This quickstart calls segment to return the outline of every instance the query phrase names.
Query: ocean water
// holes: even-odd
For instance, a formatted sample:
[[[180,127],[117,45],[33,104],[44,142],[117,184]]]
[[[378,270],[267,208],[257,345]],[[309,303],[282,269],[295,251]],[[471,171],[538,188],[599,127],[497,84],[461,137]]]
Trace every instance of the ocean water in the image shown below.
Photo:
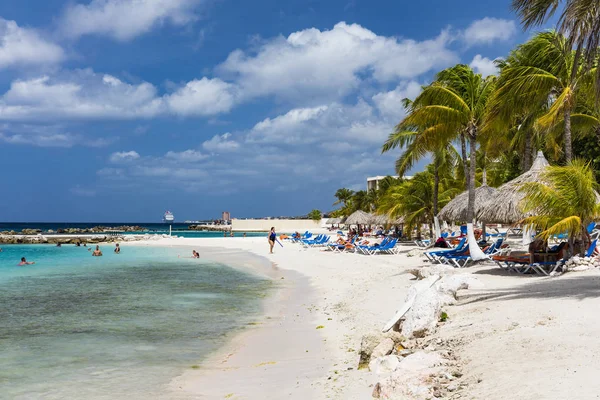
[[[172,398],[164,391],[167,384],[186,369],[193,368],[199,361],[224,343],[229,335],[252,321],[261,312],[261,300],[271,287],[271,282],[221,264],[200,259],[178,258],[179,249],[124,246],[121,254],[113,254],[111,245],[101,246],[104,257],[92,257],[85,247],[41,245],[3,245],[0,256],[0,399],[153,399]],[[16,266],[22,256],[37,264],[20,267]]]
[[[169,225],[164,223],[131,223],[127,222],[111,223],[65,223],[61,222],[53,223],[44,223],[30,222],[26,223],[10,222],[0,222],[0,231],[12,231],[19,232],[25,229],[41,229],[45,235],[48,235],[47,231],[52,230],[56,232],[59,229],[76,228],[83,229],[87,229],[99,226],[108,227],[131,226],[141,226],[146,231],[134,232],[128,232],[123,234],[138,234],[142,233],[157,234],[169,234]],[[177,223],[173,223],[171,227],[173,235],[189,238],[210,238],[223,237],[223,232],[218,231],[214,232],[188,230],[189,224]],[[265,232],[246,232],[247,236],[266,236]],[[242,233],[236,231],[235,236],[241,237]]]

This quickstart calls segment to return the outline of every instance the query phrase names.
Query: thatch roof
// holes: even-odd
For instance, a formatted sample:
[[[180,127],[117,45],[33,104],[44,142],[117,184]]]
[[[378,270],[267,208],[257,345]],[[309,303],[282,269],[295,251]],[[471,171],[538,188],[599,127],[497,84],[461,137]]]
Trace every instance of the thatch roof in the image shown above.
[[[468,191],[465,191],[457,196],[444,207],[440,211],[438,214],[440,220],[448,221],[467,222],[468,196]],[[483,185],[475,189],[475,215],[477,219],[488,199],[493,198],[496,194],[497,190],[489,186],[484,182]]]
[[[524,197],[524,193],[520,191],[522,183],[539,181],[541,175],[549,165],[542,152],[539,151],[531,169],[513,180],[506,183],[498,188],[496,194],[487,199],[484,202],[481,212],[479,214],[478,219],[484,222],[494,223],[511,224],[519,221],[529,216],[521,211],[520,204]]]
[[[354,212],[354,213],[347,217],[344,223],[347,225],[365,225],[372,224],[374,219],[373,215],[360,210]]]
[[[330,218],[326,220],[326,224],[332,224],[330,225],[337,224],[338,224],[342,222],[342,218]]]

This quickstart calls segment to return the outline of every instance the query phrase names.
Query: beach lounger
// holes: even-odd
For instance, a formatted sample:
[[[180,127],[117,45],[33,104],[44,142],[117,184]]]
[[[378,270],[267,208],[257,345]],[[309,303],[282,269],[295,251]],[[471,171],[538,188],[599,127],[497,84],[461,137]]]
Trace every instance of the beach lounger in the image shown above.
[[[463,252],[466,246],[467,239],[463,238],[455,248],[427,252],[423,254],[432,262],[437,262],[438,259],[444,255],[450,255],[454,253],[459,253]]]

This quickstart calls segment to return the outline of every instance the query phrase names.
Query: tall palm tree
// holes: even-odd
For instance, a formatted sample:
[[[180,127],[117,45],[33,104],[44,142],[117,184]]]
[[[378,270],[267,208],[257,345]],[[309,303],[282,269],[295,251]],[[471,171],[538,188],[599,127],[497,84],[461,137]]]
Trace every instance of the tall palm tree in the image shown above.
[[[586,68],[581,58],[577,56],[564,36],[554,31],[539,33],[527,42],[519,46],[510,54],[501,70],[491,105],[489,118],[509,120],[524,110],[530,113],[548,104],[547,110],[536,121],[541,128],[549,131],[559,123],[564,129],[563,139],[565,160],[569,162],[572,158],[572,140],[571,115],[577,103],[577,96],[580,89],[591,82],[593,69]]]
[[[431,226],[431,222],[434,216],[433,205],[433,190],[434,184],[433,174],[431,170],[433,166],[429,165],[425,171],[417,173],[412,179],[406,181],[400,185],[392,186],[380,199],[377,210],[378,214],[386,214],[392,219],[403,217],[408,232],[411,232],[416,227],[419,235],[422,223],[429,223],[430,229],[430,233],[433,238],[433,232]],[[454,187],[448,188],[442,183],[439,198],[439,203],[442,207],[449,202],[460,190]]]
[[[447,135],[439,136],[441,135],[431,134],[432,129],[428,128],[423,131],[403,131],[401,123],[393,133],[389,135],[388,139],[384,144],[382,148],[382,153],[398,148],[404,149],[400,156],[396,162],[396,171],[400,177],[413,167],[415,163],[424,157],[428,154],[432,154],[433,158],[433,174],[434,178],[433,195],[433,215],[437,216],[439,210],[438,197],[439,199],[440,171],[450,172],[453,169],[459,156]]]
[[[569,47],[575,49],[575,59],[582,57],[589,68],[594,64],[597,57],[597,50],[600,44],[600,3],[596,0],[564,0],[564,7],[561,11],[557,25],[559,32],[564,35],[568,36]],[[524,27],[528,28],[541,25],[550,19],[557,11],[563,0],[512,0],[512,6],[521,17]],[[600,80],[596,80],[596,87],[597,95],[600,88]]]
[[[460,64],[437,73],[435,81],[431,85],[424,87],[422,92],[413,102],[411,111],[400,125],[419,131],[427,132],[431,143],[444,143],[437,139],[443,137],[447,143],[461,137],[466,137],[469,141],[469,169],[465,172],[467,189],[469,193],[467,214],[469,221],[473,221],[474,217],[476,153],[478,135],[483,123],[484,114],[489,99],[494,88],[495,77],[491,76],[484,79],[480,74],[476,74],[469,66]],[[467,150],[462,150],[464,156]]]
[[[581,253],[590,241],[585,226],[600,216],[600,207],[597,200],[597,184],[594,177],[594,173],[588,162],[576,159],[565,166],[554,166],[548,167],[541,177],[541,182],[531,182],[522,185],[521,190],[526,194],[521,206],[525,212],[535,212],[535,216],[527,218],[521,222],[543,232],[539,235],[546,240],[552,236],[567,232],[571,248],[576,238],[584,245],[576,251]]]
[[[347,206],[348,200],[349,202],[354,194],[354,191],[351,190],[346,188],[342,188],[337,190],[334,196],[337,198],[337,201],[332,204],[334,205],[343,204],[345,208],[346,204]]]

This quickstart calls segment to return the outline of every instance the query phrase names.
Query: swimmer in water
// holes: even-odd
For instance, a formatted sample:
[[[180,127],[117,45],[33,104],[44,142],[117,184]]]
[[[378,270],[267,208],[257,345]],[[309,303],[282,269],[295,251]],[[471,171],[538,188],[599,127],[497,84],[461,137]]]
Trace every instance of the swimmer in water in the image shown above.
[[[92,256],[101,256],[103,255],[100,249],[99,250],[99,246],[97,245],[95,250],[93,251]]]
[[[116,243],[116,246],[114,250],[114,253],[119,254],[120,254],[120,247],[118,243]]]
[[[34,262],[28,262],[24,256],[23,258],[22,256],[21,261],[18,265],[18,266],[31,265],[36,263]]]

